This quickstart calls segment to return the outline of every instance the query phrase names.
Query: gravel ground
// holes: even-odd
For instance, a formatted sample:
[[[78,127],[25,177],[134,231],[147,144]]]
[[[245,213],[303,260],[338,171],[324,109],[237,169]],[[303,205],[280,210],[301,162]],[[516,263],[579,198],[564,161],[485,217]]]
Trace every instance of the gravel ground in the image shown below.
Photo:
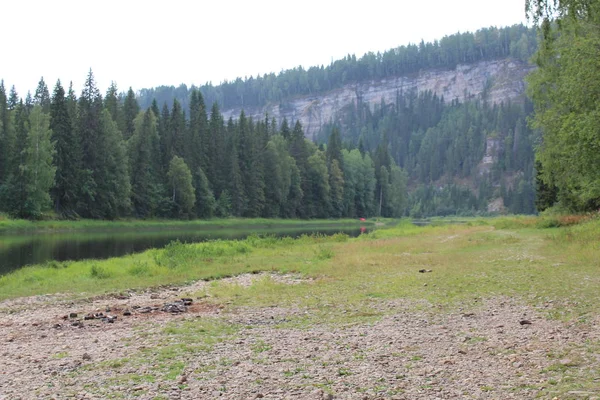
[[[238,308],[228,311],[197,298],[184,312],[176,314],[160,311],[165,304],[176,304],[183,294],[202,290],[208,283],[198,282],[191,286],[70,302],[63,296],[43,296],[10,300],[0,303],[0,399],[92,399],[115,398],[164,399],[458,399],[600,398],[600,390],[571,390],[555,397],[552,389],[569,373],[575,374],[599,368],[600,356],[585,345],[600,340],[600,320],[571,325],[546,319],[543,312],[508,298],[490,299],[468,310],[444,312],[425,304],[406,301],[373,301],[374,310],[383,314],[377,321],[335,326],[311,325],[300,327],[285,323],[312,314],[312,310],[278,308]],[[205,351],[179,353],[169,362],[179,365],[176,376],[157,374],[163,361],[130,362],[172,343],[173,339],[164,333],[165,324],[175,325],[199,321],[220,321],[239,328],[236,332]],[[265,274],[232,277],[225,281],[246,285]],[[99,319],[83,320],[83,316],[102,312],[106,316],[118,316],[113,323]],[[296,276],[271,275],[273,279],[290,284],[301,282]],[[128,309],[132,316],[122,315]],[[556,307],[551,302],[544,307]]]

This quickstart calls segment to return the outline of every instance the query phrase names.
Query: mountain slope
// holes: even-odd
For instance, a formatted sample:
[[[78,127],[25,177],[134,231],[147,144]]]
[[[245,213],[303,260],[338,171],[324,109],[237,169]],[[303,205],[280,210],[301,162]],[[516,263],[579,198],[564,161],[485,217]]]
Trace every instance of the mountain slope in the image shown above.
[[[386,105],[395,103],[398,93],[421,92],[430,91],[448,102],[455,100],[462,102],[481,98],[484,94],[486,99],[493,104],[510,101],[522,101],[525,87],[523,78],[534,68],[529,64],[510,58],[498,59],[500,60],[478,62],[474,64],[461,64],[450,70],[446,69],[424,70],[417,73],[391,78],[349,84],[337,89],[315,95],[298,96],[281,103],[267,105],[259,107],[237,107],[221,110],[225,118],[237,118],[243,109],[246,115],[257,120],[264,119],[266,115],[280,121],[285,118],[292,123],[298,120],[302,123],[306,134],[309,138],[315,138],[325,124],[341,122],[343,110],[348,106],[360,102],[369,105],[372,110],[383,101]]]

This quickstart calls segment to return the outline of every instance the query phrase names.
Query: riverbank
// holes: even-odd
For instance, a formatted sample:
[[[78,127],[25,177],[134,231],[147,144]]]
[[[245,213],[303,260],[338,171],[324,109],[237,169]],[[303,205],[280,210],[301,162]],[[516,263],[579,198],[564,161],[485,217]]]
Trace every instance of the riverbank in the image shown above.
[[[416,227],[406,223],[353,239],[343,235],[294,239],[257,238],[196,245],[173,244],[171,248],[111,260],[29,268],[0,279],[0,337],[6,338],[5,351],[0,357],[0,385],[8,397],[78,396],[82,398],[278,398],[368,399],[383,398],[593,398],[600,395],[597,378],[600,374],[600,295],[599,290],[600,220],[594,219],[562,228],[539,228],[528,219],[477,220],[461,225]],[[96,317],[85,321],[83,316],[100,312],[117,316],[113,324]],[[179,314],[167,308],[184,298],[193,302]]]
[[[89,232],[100,232],[110,230],[131,230],[198,229],[247,228],[302,227],[321,226],[325,227],[348,226],[371,225],[377,223],[377,219],[371,219],[364,221],[353,219],[325,220],[299,220],[255,218],[232,218],[201,220],[191,220],[187,221],[179,220],[116,220],[112,221],[100,220],[55,220],[33,221],[0,217],[0,234],[72,232],[82,231]]]

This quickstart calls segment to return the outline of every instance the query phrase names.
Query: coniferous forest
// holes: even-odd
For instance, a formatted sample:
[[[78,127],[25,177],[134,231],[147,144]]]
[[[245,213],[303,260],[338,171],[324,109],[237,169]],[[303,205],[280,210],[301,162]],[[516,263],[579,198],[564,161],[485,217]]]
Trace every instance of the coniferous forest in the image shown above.
[[[469,102],[447,101],[430,92],[398,93],[395,104],[380,104],[373,109],[359,102],[345,111],[343,124],[326,124],[314,142],[306,139],[299,121],[246,118],[243,110],[237,119],[224,120],[220,107],[260,105],[304,94],[330,90],[350,82],[411,73],[424,68],[454,68],[458,64],[509,57],[526,60],[535,52],[535,31],[519,25],[508,28],[492,28],[449,36],[438,42],[405,46],[379,54],[368,53],[359,59],[351,55],[326,67],[300,68],[214,86],[145,89],[136,94],[132,89],[122,94],[114,84],[102,95],[90,70],[81,94],[57,81],[52,90],[42,78],[33,95],[20,96],[15,87],[0,86],[0,210],[14,217],[36,219],[51,210],[63,218],[113,219],[123,217],[147,218],[274,217],[283,218],[396,217],[486,213],[491,200],[501,198],[508,213],[535,213],[534,133],[526,123],[533,106],[526,101],[492,104],[484,97]],[[494,164],[482,169],[480,162],[494,148]]]

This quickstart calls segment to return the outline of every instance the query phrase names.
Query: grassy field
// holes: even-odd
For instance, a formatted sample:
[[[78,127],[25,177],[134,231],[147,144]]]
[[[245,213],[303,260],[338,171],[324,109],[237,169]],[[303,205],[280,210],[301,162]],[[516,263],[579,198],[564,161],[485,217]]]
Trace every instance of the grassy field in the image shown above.
[[[243,241],[217,241],[195,244],[173,243],[166,248],[113,259],[62,263],[56,262],[24,268],[0,278],[0,299],[51,293],[71,293],[77,297],[169,284],[180,285],[197,280],[215,280],[223,277],[262,271],[291,272],[317,279],[316,285],[279,286],[267,281],[248,290],[237,288],[215,289],[215,296],[237,304],[263,305],[288,303],[305,306],[324,301],[339,310],[368,306],[370,298],[402,298],[423,299],[442,306],[450,306],[488,296],[504,295],[521,297],[529,302],[538,303],[551,299],[570,304],[563,311],[565,317],[584,317],[588,313],[600,311],[600,273],[600,218],[570,218],[553,221],[541,218],[524,217],[481,220],[472,220],[465,224],[416,227],[405,221],[393,228],[381,229],[354,239],[342,234],[331,236],[306,236],[296,239],[253,236]],[[430,270],[434,273],[419,274],[420,269]]]

